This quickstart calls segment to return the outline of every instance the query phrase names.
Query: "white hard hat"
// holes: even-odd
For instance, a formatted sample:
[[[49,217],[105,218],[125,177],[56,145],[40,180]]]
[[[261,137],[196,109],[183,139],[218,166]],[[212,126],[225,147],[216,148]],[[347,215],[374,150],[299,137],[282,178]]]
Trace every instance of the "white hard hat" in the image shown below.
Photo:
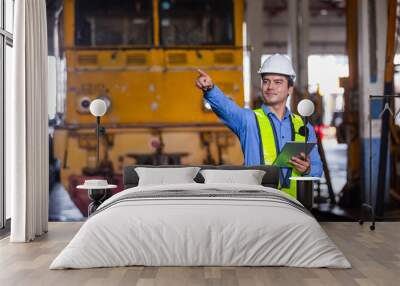
[[[281,74],[286,75],[291,77],[293,81],[294,82],[296,78],[296,74],[294,70],[290,59],[287,57],[283,55],[279,54],[275,54],[273,55],[268,57],[262,64],[258,72],[260,74],[268,73]]]

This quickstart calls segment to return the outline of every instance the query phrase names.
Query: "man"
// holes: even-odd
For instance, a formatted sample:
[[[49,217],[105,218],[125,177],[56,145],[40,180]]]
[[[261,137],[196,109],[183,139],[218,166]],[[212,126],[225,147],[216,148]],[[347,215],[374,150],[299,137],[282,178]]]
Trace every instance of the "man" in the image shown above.
[[[305,142],[304,126],[303,122],[301,117],[292,113],[286,106],[287,99],[292,92],[296,76],[290,60],[282,55],[276,54],[266,59],[258,72],[261,76],[262,95],[264,103],[261,108],[254,110],[241,108],[225,95],[218,87],[214,85],[211,77],[199,69],[199,76],[196,81],[196,86],[204,92],[204,96],[216,114],[239,138],[244,156],[245,165],[272,164],[277,155],[288,141]],[[301,176],[306,175],[320,177],[322,173],[322,164],[316,147],[314,147],[309,156],[305,157],[303,153],[291,158],[290,163],[293,168],[280,168],[280,188],[290,195],[296,198],[297,194],[295,181],[288,180],[292,176]],[[308,124],[308,142],[317,142],[314,129]]]

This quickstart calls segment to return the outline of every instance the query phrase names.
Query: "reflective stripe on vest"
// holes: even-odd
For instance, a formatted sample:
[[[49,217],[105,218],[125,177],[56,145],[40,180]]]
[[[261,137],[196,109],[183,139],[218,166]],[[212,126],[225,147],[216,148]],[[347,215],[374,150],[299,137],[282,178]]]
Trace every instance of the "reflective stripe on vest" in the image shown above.
[[[253,111],[256,117],[258,126],[260,141],[261,142],[259,150],[260,153],[261,163],[268,165],[272,165],[277,156],[279,152],[279,148],[272,120],[265,114],[262,108],[260,108]],[[292,141],[305,142],[305,136],[299,135],[299,130],[304,124],[302,118],[297,115],[293,114],[289,117],[291,118],[292,134]],[[290,184],[289,188],[281,188],[281,190],[287,193],[293,197],[297,199],[296,181],[290,179]],[[295,177],[302,176],[297,170],[293,168],[291,176]],[[279,189],[282,183],[283,182],[279,182]]]

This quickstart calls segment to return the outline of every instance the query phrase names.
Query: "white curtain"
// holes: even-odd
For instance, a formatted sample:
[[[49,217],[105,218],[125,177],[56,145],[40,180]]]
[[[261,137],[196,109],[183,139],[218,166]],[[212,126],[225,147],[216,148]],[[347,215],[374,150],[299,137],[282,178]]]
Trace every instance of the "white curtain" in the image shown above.
[[[46,5],[45,0],[16,0],[15,4],[14,29],[14,51],[13,92],[11,97],[6,98],[6,185],[11,191],[11,233],[10,242],[28,242],[48,231],[48,152],[47,89],[47,38]]]

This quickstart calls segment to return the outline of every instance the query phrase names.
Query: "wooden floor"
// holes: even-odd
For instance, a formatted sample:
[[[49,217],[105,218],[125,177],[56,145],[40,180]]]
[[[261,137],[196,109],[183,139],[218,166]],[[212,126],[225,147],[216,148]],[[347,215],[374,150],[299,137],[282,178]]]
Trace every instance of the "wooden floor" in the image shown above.
[[[49,264],[79,229],[82,223],[50,223],[48,234],[32,243],[22,244],[10,244],[8,237],[0,241],[0,286],[33,285],[66,285],[70,286],[81,285],[138,285],[142,286],[165,285],[169,286],[190,285],[225,285],[229,286],[240,285],[333,285],[400,285],[400,222],[377,223],[377,229],[373,232],[369,230],[368,225],[360,226],[356,223],[340,222],[330,222],[321,224],[332,239],[344,253],[352,264],[353,268],[348,270],[332,269],[312,269],[281,267],[132,267],[77,270],[48,270]]]

